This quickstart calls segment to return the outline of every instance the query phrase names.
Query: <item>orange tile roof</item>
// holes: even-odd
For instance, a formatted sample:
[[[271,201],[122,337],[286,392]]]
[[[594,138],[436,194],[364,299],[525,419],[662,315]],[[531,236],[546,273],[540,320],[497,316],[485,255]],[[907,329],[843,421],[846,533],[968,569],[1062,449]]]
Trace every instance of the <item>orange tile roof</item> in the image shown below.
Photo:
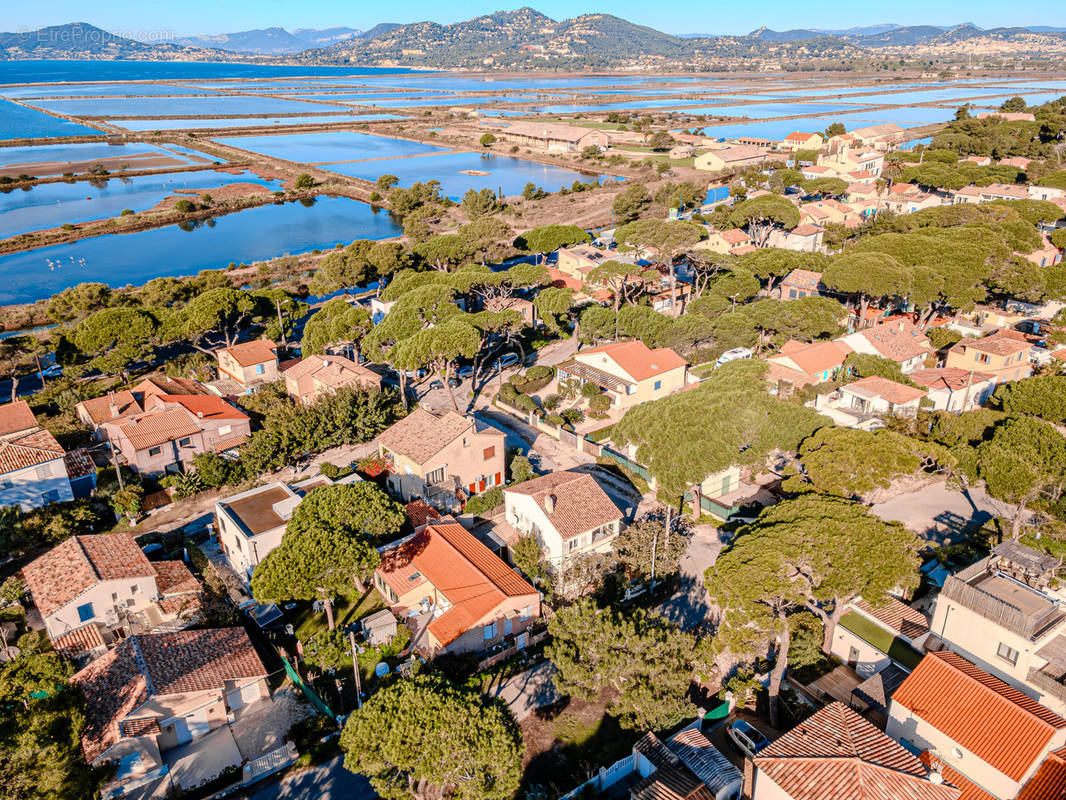
[[[917,370],[908,374],[909,378],[919,385],[931,389],[947,389],[953,391],[965,389],[969,385],[975,385],[993,379],[995,376],[958,368],[944,367],[946,368],[925,369]]]
[[[36,427],[37,423],[35,416],[26,401],[20,400],[0,405],[0,436]]]
[[[737,228],[719,232],[719,236],[728,243],[735,245],[751,241],[750,236],[741,229]]]
[[[57,459],[64,459],[65,451],[48,430],[38,429],[0,441],[0,473],[6,473],[44,464]]]
[[[156,394],[173,395],[210,395],[210,390],[198,381],[192,379],[176,378],[165,375],[153,375],[144,379],[132,388],[131,392],[145,396]]]
[[[804,372],[810,375],[841,367],[847,357],[852,351],[850,347],[843,342],[833,341],[809,343],[803,343],[791,340],[781,347],[780,357],[786,357]],[[778,357],[770,356],[767,360],[772,361]]]
[[[1015,332],[1001,330],[979,339],[964,339],[954,345],[951,349],[961,351],[972,349],[981,352],[1005,356],[1030,350],[1032,345],[1022,337],[1011,335]]]
[[[52,639],[52,646],[61,657],[70,660],[74,660],[83,654],[105,646],[102,636],[98,627],[95,623],[89,623]]]
[[[176,408],[171,409],[150,411],[131,418],[127,421],[119,424],[119,428],[136,450],[142,450],[199,433],[201,429],[187,410]]]
[[[788,232],[789,235],[810,236],[824,231],[826,229],[816,224],[804,223],[797,226]]]
[[[206,396],[198,395],[157,395],[156,403],[176,404],[184,408],[198,418],[214,420],[247,420],[250,418],[238,409],[221,398],[213,395]]]
[[[631,341],[611,343],[582,351],[576,355],[605,354],[636,382],[648,379],[686,365],[686,361],[671,349],[665,348],[649,349],[640,339]]]
[[[400,595],[421,584],[409,581],[419,576],[430,584],[453,605],[430,623],[427,630],[445,647],[468,630],[480,624],[505,598],[538,597],[537,591],[457,522],[429,526],[408,541],[382,554],[382,561],[376,572]]]
[[[68,478],[72,480],[95,473],[96,467],[87,448],[78,448],[68,452],[64,456],[65,465],[67,470]]]
[[[219,349],[217,353],[226,352],[235,359],[240,366],[245,367],[276,360],[277,356],[277,347],[274,342],[267,340],[255,340]]]
[[[932,349],[925,334],[916,327],[909,319],[898,317],[867,328],[859,332],[880,355],[900,363],[932,351]]]
[[[77,405],[82,408],[93,423],[98,424],[114,420],[126,416],[142,412],[143,407],[138,399],[134,396],[132,392],[124,390],[99,397],[83,401]]]
[[[893,695],[893,702],[898,703],[954,741],[1015,781],[1020,781],[1043,753],[1056,732],[1066,727],[1066,720],[1022,693],[980,669],[962,657],[949,651],[928,653]]]
[[[1066,748],[1061,748],[1050,753],[1036,773],[1025,785],[1017,796],[1017,800],[1061,800],[1066,797]]]
[[[421,500],[415,500],[404,505],[405,513],[413,528],[416,529],[442,518],[439,511]]]
[[[776,362],[768,361],[769,368],[767,374],[768,379],[774,382],[787,381],[792,384],[794,388],[802,388],[806,386],[815,384],[817,381],[810,375],[801,371],[793,369]],[[686,389],[695,389],[700,384],[690,384]]]
[[[531,497],[542,510],[563,539],[568,539],[607,524],[621,519],[622,513],[606,493],[588,473],[561,471],[546,474],[504,489],[505,497],[508,492]],[[548,512],[546,504],[553,502],[552,510]]]
[[[729,250],[730,255],[739,256],[756,251],[757,249],[754,245],[750,244],[735,246]]]
[[[876,375],[872,375],[841,387],[843,391],[858,390],[860,394],[869,393],[882,398],[887,401],[896,405],[903,405],[926,396],[926,390],[913,387]]]
[[[800,141],[804,142],[808,141],[816,136],[820,138],[820,134],[814,133],[805,133],[796,131],[791,133],[786,137],[785,141]]]
[[[159,595],[173,595],[200,591],[201,586],[184,562],[176,560],[167,560],[151,563],[157,575],[156,585]]]
[[[934,784],[926,779],[927,771],[917,758],[841,702],[834,702],[822,709],[776,740],[756,757],[755,764],[759,774],[765,774],[793,800],[958,800],[959,792],[953,787]]]
[[[943,762],[933,754],[926,750],[919,757],[921,761],[933,771],[938,772],[948,784],[960,790],[959,800],[999,800],[966,777],[949,765]]]
[[[818,288],[822,280],[822,273],[815,271],[797,268],[792,270],[782,281],[782,285],[814,290]]]
[[[284,377],[298,380],[311,374],[315,380],[333,388],[339,388],[369,381],[380,383],[380,377],[370,369],[345,357],[327,354],[310,356],[292,363],[283,370]]]

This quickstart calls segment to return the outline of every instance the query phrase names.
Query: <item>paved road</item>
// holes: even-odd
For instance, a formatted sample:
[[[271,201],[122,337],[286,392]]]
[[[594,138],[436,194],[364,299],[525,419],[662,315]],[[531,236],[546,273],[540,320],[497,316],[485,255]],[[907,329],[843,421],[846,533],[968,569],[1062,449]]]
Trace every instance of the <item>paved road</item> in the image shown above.
[[[509,679],[490,692],[491,696],[500,698],[506,703],[519,721],[527,717],[538,708],[550,705],[559,700],[561,696],[556,689],[552,678],[557,671],[555,665],[548,660]]]
[[[378,798],[365,777],[352,773],[343,767],[343,757],[338,757],[330,761],[263,787],[248,796],[248,800],[375,800]]]
[[[972,488],[965,492],[947,487],[946,482],[939,482],[924,487],[914,492],[909,492],[872,506],[872,512],[883,519],[900,521],[914,532],[928,540],[940,545],[950,543],[964,537],[967,530],[979,526],[995,516],[1013,517],[1015,511],[1014,507],[991,498],[980,488]]]
[[[18,381],[16,396],[23,397],[33,394],[39,391],[43,388],[41,379],[37,373],[21,376]],[[7,402],[11,399],[12,379],[4,379],[0,381],[0,400]]]
[[[683,629],[690,629],[702,623],[713,609],[713,602],[704,585],[704,574],[715,562],[725,543],[720,537],[718,529],[711,526],[697,526],[686,553],[680,564],[680,581],[675,593],[659,607],[664,616],[678,624]]]

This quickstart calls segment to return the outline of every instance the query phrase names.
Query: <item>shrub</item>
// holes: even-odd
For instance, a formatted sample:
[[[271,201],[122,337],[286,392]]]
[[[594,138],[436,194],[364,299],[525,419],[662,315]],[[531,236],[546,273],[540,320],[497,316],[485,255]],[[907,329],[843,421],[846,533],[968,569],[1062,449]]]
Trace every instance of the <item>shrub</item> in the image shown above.
[[[554,393],[547,396],[542,402],[543,407],[549,411],[553,411],[558,408],[562,404],[563,400],[562,395]]]
[[[592,398],[600,395],[602,390],[597,384],[591,383],[586,383],[581,386],[581,395],[586,398]]]
[[[174,205],[175,212],[184,213],[189,213],[196,210],[195,204],[190,200],[186,198],[183,198],[176,201]]]
[[[518,391],[512,383],[508,382],[508,383],[503,384],[498,394],[499,399],[507,404],[514,405],[519,393]]]
[[[295,189],[308,189],[315,186],[315,180],[310,174],[302,173],[298,175],[293,184]]]
[[[503,503],[503,493],[501,487],[494,487],[486,491],[469,499],[464,508],[464,513],[477,514],[481,514],[494,508]]]
[[[550,378],[554,376],[554,368],[546,365],[535,365],[526,371],[526,381],[534,381],[546,378]]]
[[[518,394],[515,399],[514,406],[520,410],[530,412],[536,410],[537,406],[534,400],[529,395],[523,394]]]
[[[328,462],[323,462],[320,467],[320,474],[334,481],[352,474],[354,470],[349,466],[341,467]]]
[[[131,209],[128,208],[124,209],[120,212],[120,216],[127,216],[135,214],[133,213],[135,212]]]
[[[584,413],[578,409],[570,408],[562,411],[561,414],[566,421],[572,425],[576,425],[585,420],[585,416]]]
[[[604,394],[600,394],[588,399],[589,411],[600,413],[605,412],[610,408],[610,398]]]
[[[562,426],[566,424],[566,419],[559,414],[550,414],[546,417],[546,421],[550,424],[558,426]]]

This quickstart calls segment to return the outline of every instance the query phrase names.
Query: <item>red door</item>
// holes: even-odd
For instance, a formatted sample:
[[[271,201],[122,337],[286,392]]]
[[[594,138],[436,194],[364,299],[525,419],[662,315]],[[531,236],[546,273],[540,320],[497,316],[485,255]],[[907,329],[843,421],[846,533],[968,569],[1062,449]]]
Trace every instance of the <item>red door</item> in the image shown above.
[[[494,486],[502,486],[502,473],[496,472],[494,479]]]
[[[486,481],[483,477],[479,483],[479,492],[483,492],[485,490],[486,486]]]

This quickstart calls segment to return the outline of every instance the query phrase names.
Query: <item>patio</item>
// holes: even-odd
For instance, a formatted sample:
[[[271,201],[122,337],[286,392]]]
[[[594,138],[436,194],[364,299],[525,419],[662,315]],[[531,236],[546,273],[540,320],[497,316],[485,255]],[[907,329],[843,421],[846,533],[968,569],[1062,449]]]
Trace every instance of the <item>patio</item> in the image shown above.
[[[195,788],[217,777],[226,769],[232,767],[240,767],[244,759],[236,743],[228,725],[224,725],[196,740],[168,751],[165,756],[173,785],[184,790]]]

